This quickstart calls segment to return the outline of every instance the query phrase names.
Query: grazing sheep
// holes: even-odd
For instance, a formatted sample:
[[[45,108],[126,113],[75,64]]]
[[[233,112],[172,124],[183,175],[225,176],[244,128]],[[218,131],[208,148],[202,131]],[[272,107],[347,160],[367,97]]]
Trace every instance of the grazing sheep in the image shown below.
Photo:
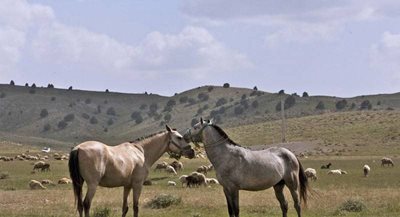
[[[58,184],[68,184],[72,183],[71,179],[67,178],[61,178],[58,182]]]
[[[167,162],[163,162],[161,163],[157,163],[155,168],[154,171],[165,169],[168,165],[168,163]]]
[[[45,179],[41,181],[41,184],[46,185],[55,185],[53,181],[52,183],[52,181],[48,179]]]
[[[187,187],[195,187],[203,185],[205,186],[207,185],[206,180],[206,178],[204,174],[197,172],[193,172],[188,176],[186,177],[187,183]]]
[[[202,173],[206,175],[207,175],[208,170],[208,166],[203,165],[197,168],[199,169],[195,170],[200,173]]]
[[[218,180],[214,178],[206,178],[206,184],[208,185],[215,184],[219,184]]]
[[[168,181],[167,185],[168,183],[168,186],[176,186],[176,182],[172,181]]]
[[[330,167],[332,164],[330,162],[326,165],[322,165],[321,168],[322,169],[330,169]]]
[[[42,167],[41,169],[42,173],[44,171],[50,171],[50,164],[46,162]]]
[[[364,165],[363,168],[364,173],[364,177],[368,177],[370,171],[370,167],[368,165]]]
[[[174,161],[169,165],[172,166],[176,171],[184,169],[183,168],[183,163],[175,160],[176,161]]]
[[[167,173],[171,173],[175,175],[177,175],[177,172],[176,171],[172,166],[168,165],[165,169],[165,170]]]
[[[181,184],[183,188],[185,183],[187,186],[187,179],[185,179],[189,176],[187,175],[181,175],[179,178],[179,179],[181,183]]]
[[[42,189],[46,189],[46,187],[44,187],[41,183],[41,182],[34,180],[30,180],[29,185],[29,186],[31,190]]]
[[[315,169],[311,168],[307,168],[304,172],[307,178],[309,178],[314,181],[315,181],[319,178],[317,178],[317,173]]]
[[[331,170],[326,174],[333,175],[341,175],[342,174],[342,170],[341,169],[337,169],[335,170]]]
[[[35,163],[34,162],[33,171],[37,170],[42,169],[43,165],[47,164],[43,161],[39,161]]]
[[[393,168],[394,165],[393,160],[391,158],[385,157],[381,159],[381,166],[382,166],[389,165],[387,166],[391,165]]]

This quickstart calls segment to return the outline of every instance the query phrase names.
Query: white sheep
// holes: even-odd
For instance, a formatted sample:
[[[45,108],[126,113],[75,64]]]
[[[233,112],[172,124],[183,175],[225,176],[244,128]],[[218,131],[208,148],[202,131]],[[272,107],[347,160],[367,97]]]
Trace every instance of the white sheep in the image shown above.
[[[381,166],[385,166],[387,164],[389,167],[391,165],[393,168],[394,164],[392,159],[387,157],[383,157],[381,160]]]
[[[165,169],[166,172],[171,173],[175,175],[177,175],[177,172],[176,171],[172,166],[168,165]]]
[[[331,170],[327,173],[330,175],[341,175],[342,174],[342,170],[341,169],[337,169],[335,170]]]
[[[370,171],[370,167],[368,165],[364,165],[363,168],[365,178],[366,177],[368,177]]]
[[[219,184],[218,180],[214,178],[206,178],[206,184],[208,185],[215,184]]]
[[[309,178],[314,181],[318,180],[317,179],[317,173],[315,169],[311,168],[307,168],[304,172],[307,178]]]
[[[30,180],[29,184],[30,188],[30,189],[34,190],[39,189],[45,189],[47,188],[43,186],[42,183],[36,180]]]
[[[172,181],[168,181],[167,185],[170,186],[176,186],[176,182]]]

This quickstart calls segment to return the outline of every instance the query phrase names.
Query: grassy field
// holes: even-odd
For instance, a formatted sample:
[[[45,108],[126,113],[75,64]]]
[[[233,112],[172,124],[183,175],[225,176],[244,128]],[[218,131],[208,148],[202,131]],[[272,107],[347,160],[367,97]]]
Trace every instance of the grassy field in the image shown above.
[[[313,193],[309,201],[308,207],[304,211],[304,216],[320,217],[325,216],[347,216],[394,217],[400,215],[400,190],[400,171],[397,167],[389,168],[380,166],[380,156],[360,156],[356,157],[346,156],[316,156],[300,160],[305,168],[310,167],[317,169],[318,181],[310,183]],[[78,216],[75,211],[73,194],[71,185],[62,185],[50,186],[45,190],[29,190],[28,183],[31,179],[41,180],[50,179],[55,182],[62,177],[68,177],[67,161],[60,161],[50,160],[52,170],[47,172],[31,174],[32,166],[30,161],[0,162],[0,172],[8,171],[9,177],[0,181],[0,216]],[[151,172],[150,177],[155,180],[152,186],[145,186],[141,198],[140,212],[141,216],[156,217],[169,217],[208,216],[212,217],[227,216],[226,204],[221,185],[217,186],[194,188],[182,188],[179,184],[175,187],[167,186],[167,181],[171,180],[178,181],[178,175],[187,174],[195,170],[198,166],[209,164],[206,159],[182,159],[185,169],[176,176],[168,175],[163,172]],[[281,211],[272,189],[263,191],[253,192],[240,191],[241,216],[281,216]],[[122,188],[109,189],[100,187],[95,196],[92,206],[92,210],[108,208],[112,211],[110,216],[120,216],[122,203]],[[145,206],[148,201],[161,193],[171,194],[182,198],[182,203],[163,209],[152,209]],[[366,208],[360,212],[339,212],[338,209],[342,203],[349,199],[359,200],[365,204]],[[335,176],[326,175],[326,170],[319,169],[321,165],[329,162],[333,164],[332,168],[340,168],[347,171],[349,175]],[[14,145],[0,154],[12,156],[20,152],[25,148],[15,149]],[[362,168],[365,163],[371,166],[371,175],[367,178],[363,177]],[[289,216],[296,216],[290,196],[287,190],[285,194],[289,202]],[[210,172],[207,177],[215,177],[215,172]],[[159,160],[173,161],[165,156]],[[128,215],[132,216],[132,203]],[[400,161],[400,159],[394,158],[395,163]],[[2,148],[6,147],[3,143]]]

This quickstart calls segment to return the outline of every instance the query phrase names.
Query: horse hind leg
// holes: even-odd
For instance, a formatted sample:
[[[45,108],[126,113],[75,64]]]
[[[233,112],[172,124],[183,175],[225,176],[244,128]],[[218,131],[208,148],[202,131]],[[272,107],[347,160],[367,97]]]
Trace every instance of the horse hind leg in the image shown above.
[[[283,180],[274,186],[275,195],[278,200],[279,201],[282,212],[282,216],[285,217],[287,217],[288,206],[288,202],[286,200],[284,195],[283,190],[285,186],[285,184]]]
[[[133,189],[133,207],[134,217],[138,217],[139,209],[139,198],[141,194],[142,186],[142,184],[140,184],[144,182],[139,182],[141,183],[139,184],[134,186]]]
[[[87,188],[88,186],[87,192],[85,198],[83,202],[83,206],[85,214],[85,217],[89,217],[89,213],[91,205],[92,200],[95,194],[97,186],[97,184],[93,185],[89,185],[88,183]]]
[[[300,193],[299,195],[300,189],[300,185],[299,180],[297,177],[293,177],[290,181],[291,182],[286,182],[286,184],[290,191],[294,202],[294,206],[296,210],[298,217],[301,217],[301,206]]]

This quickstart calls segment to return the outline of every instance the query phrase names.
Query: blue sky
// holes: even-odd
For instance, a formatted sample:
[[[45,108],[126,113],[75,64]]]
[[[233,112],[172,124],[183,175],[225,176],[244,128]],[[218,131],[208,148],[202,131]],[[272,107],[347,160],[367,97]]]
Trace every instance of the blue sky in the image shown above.
[[[290,0],[279,1],[267,0],[196,0],[188,1],[172,0],[144,1],[122,0],[117,1],[85,0],[1,0],[0,5],[0,83],[7,83],[13,79],[17,84],[34,83],[42,87],[52,82],[56,87],[65,88],[71,86],[75,88],[102,91],[106,89],[113,91],[134,93],[149,92],[169,95],[203,85],[221,85],[226,82],[234,86],[251,88],[255,86],[264,91],[276,92],[283,88],[288,93],[307,91],[311,95],[351,96],[382,93],[400,92],[400,2],[395,0],[374,1],[370,0],[306,0],[302,1]]]

